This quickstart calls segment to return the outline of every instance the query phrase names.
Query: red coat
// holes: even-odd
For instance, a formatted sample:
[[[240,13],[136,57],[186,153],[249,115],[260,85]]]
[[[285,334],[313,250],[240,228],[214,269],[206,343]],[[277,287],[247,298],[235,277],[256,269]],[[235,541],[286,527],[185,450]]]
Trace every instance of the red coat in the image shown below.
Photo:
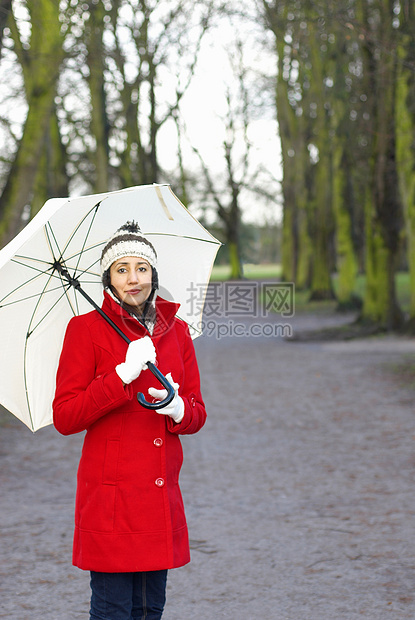
[[[152,339],[157,352],[157,366],[163,374],[172,373],[173,380],[180,384],[179,393],[185,402],[185,414],[179,425],[168,416],[143,408],[135,397],[139,390],[149,400],[148,387],[161,387],[152,373],[147,369],[130,385],[124,387],[114,367],[125,360],[127,344],[96,311],[73,318],[68,325],[57,374],[56,391],[53,406],[54,425],[60,433],[67,435],[86,430],[79,468],[76,500],[73,563],[81,569],[103,572],[130,572],[166,569],[182,566],[190,560],[187,528],[183,504],[178,482],[183,457],[179,434],[194,434],[205,424],[206,414],[200,390],[199,372],[192,341],[186,324],[175,317],[178,305],[158,298],[156,303],[157,321]],[[145,335],[145,329],[106,294],[102,308],[131,340]]]

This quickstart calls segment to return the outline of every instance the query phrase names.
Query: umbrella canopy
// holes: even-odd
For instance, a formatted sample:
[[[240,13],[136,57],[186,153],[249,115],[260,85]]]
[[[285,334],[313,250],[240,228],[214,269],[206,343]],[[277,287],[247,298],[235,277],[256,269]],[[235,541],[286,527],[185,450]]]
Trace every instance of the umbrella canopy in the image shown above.
[[[40,211],[16,237],[0,251],[0,339],[2,351],[0,362],[0,403],[34,431],[52,422],[52,404],[57,366],[67,324],[73,316],[89,312],[92,308],[88,302],[62,275],[62,269],[79,281],[83,290],[100,306],[103,296],[99,263],[102,249],[110,236],[128,220],[135,220],[156,249],[158,255],[159,293],[164,298],[181,304],[177,315],[188,323],[193,338],[199,335],[205,295],[214,259],[220,243],[185,208],[167,185],[148,185],[102,194],[49,200]]]

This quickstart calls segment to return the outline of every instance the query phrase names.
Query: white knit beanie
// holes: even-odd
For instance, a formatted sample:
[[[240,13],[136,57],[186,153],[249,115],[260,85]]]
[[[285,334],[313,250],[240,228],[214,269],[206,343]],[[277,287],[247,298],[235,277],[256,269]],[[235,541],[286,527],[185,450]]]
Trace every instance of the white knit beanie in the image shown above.
[[[116,231],[108,240],[102,252],[100,264],[102,276],[111,266],[117,259],[127,256],[142,257],[155,269],[157,269],[157,254],[152,244],[142,233],[137,223],[133,221],[125,224]]]

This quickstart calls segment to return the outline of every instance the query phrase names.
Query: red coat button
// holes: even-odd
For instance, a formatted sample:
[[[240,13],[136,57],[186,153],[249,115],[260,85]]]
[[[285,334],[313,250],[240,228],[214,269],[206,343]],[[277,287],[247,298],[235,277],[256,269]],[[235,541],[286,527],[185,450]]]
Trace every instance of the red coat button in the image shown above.
[[[163,439],[161,438],[157,438],[153,440],[155,441],[153,442],[156,447],[161,447],[163,444]]]
[[[192,396],[191,399],[191,404],[194,408],[196,404],[196,400],[195,397]]]
[[[165,483],[164,479],[162,478],[157,478],[155,481],[156,486],[161,487],[163,487]]]

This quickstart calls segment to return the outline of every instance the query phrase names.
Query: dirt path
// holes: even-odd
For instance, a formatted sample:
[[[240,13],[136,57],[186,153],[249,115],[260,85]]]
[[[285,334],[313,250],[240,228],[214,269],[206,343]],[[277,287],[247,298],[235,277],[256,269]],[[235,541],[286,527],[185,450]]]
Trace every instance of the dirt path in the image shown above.
[[[187,567],[170,572],[165,620],[334,620],[415,618],[415,406],[415,388],[406,369],[415,362],[415,340],[387,337],[341,342],[286,342],[268,335],[220,337],[213,333],[195,341],[210,420],[199,435],[184,438],[185,463],[182,474],[182,488],[187,509],[193,560]],[[50,427],[33,434],[18,423],[0,428],[1,526],[0,617],[14,620],[69,620],[88,617],[88,575],[70,566],[75,475],[82,437],[61,437]],[[291,321],[295,330],[341,322],[338,316],[302,317]]]

